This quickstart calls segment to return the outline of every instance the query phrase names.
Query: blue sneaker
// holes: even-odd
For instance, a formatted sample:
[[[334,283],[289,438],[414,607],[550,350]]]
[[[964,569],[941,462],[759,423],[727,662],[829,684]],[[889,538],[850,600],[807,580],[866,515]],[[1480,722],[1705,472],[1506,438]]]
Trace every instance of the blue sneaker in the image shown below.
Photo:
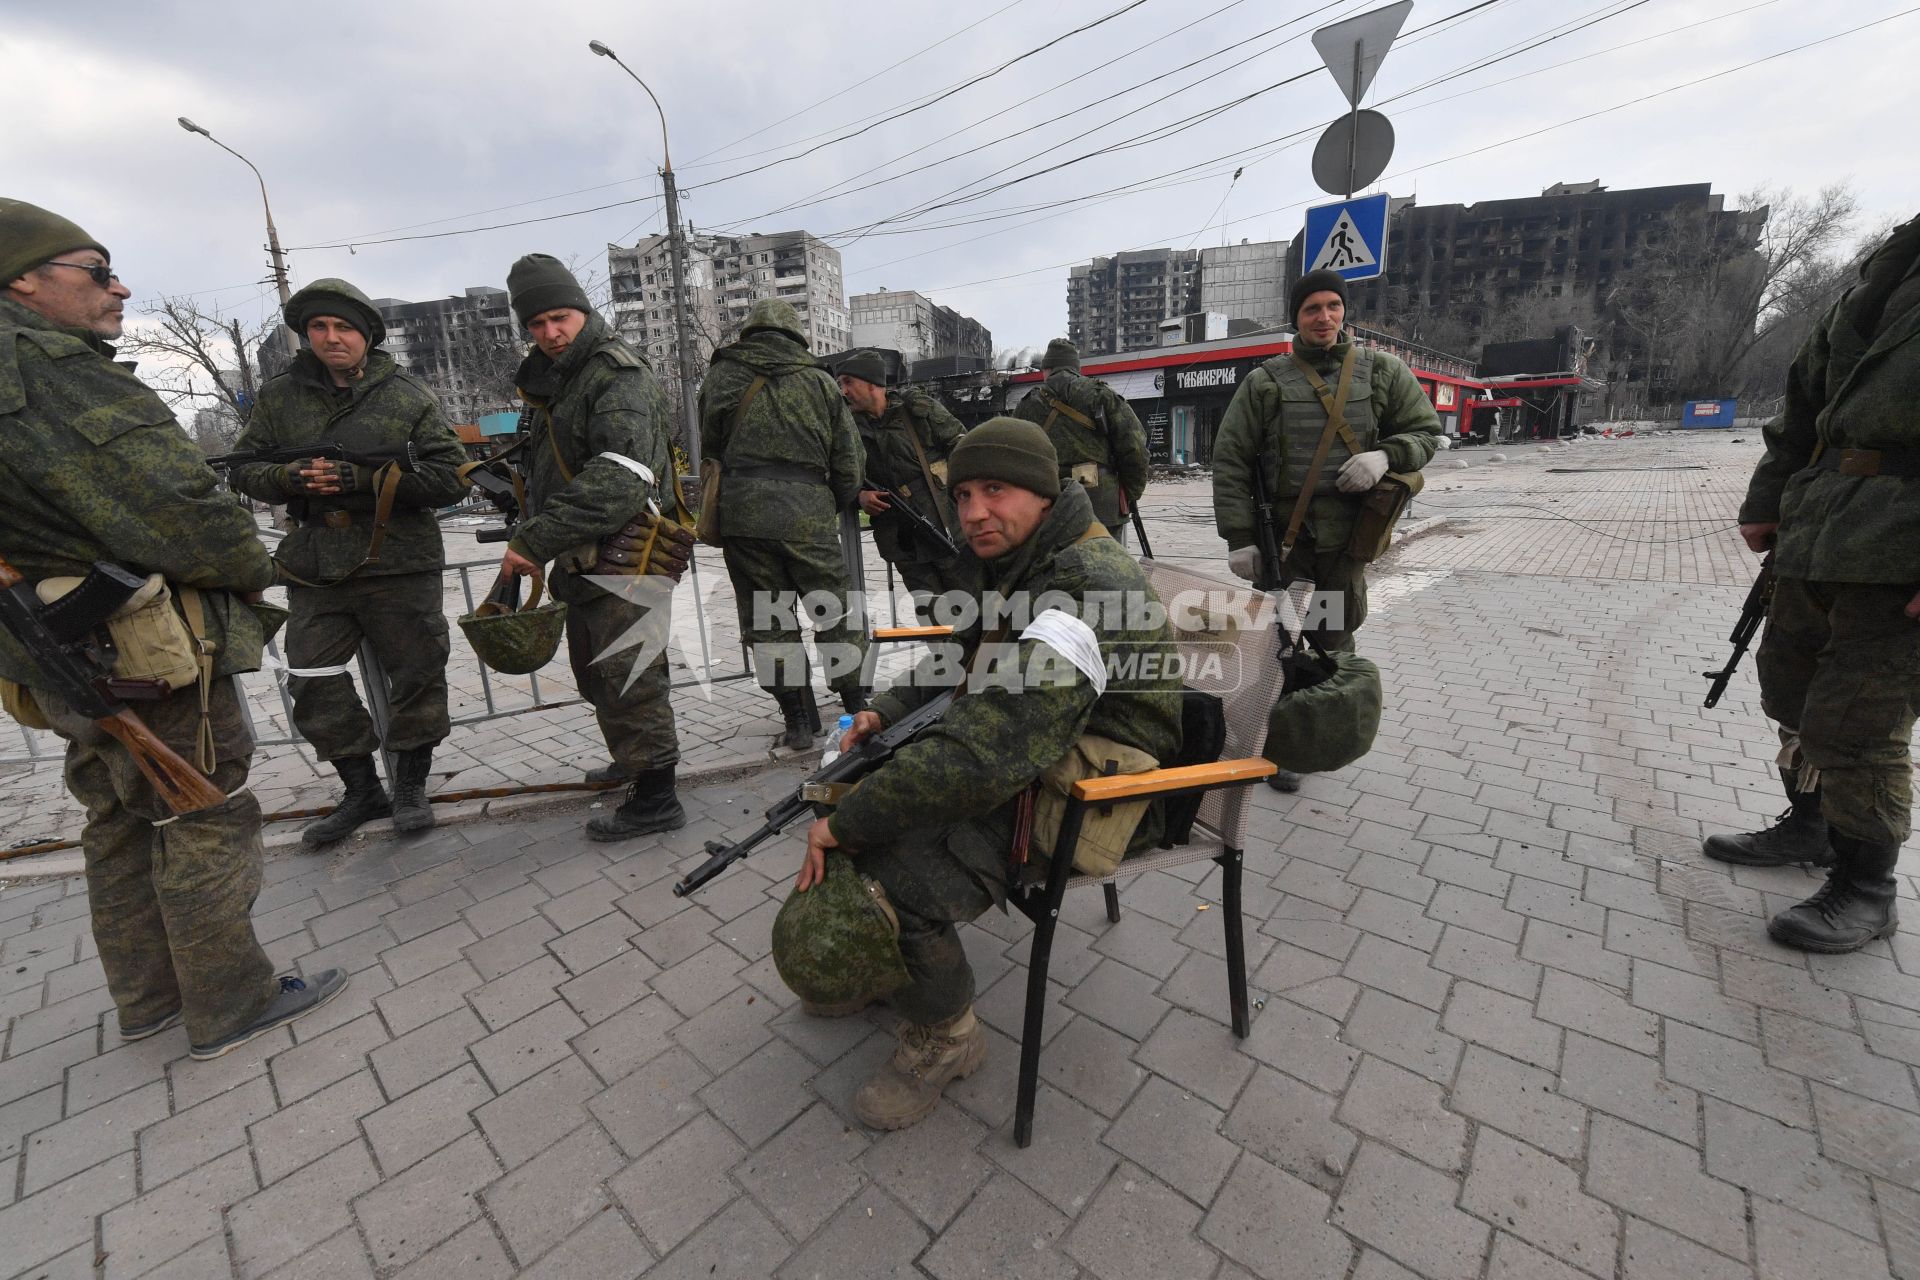
[[[279,979],[280,990],[254,1022],[222,1039],[206,1045],[190,1045],[190,1056],[196,1060],[211,1060],[316,1010],[338,995],[348,983],[348,975],[340,969],[326,969],[309,980],[288,976]]]
[[[162,1018],[151,1023],[135,1027],[129,1027],[122,1023],[119,1029],[120,1039],[124,1042],[134,1042],[154,1036],[179,1024],[182,1019],[182,1010],[177,1008]]]

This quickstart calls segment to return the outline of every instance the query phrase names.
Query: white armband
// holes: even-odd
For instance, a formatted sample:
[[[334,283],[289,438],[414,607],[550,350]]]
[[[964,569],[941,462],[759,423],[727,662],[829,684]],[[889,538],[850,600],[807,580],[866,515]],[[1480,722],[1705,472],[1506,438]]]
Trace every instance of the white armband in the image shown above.
[[[635,473],[649,486],[655,485],[655,476],[648,467],[634,459],[609,451],[600,453],[598,457],[607,459]]]
[[[1047,609],[1035,617],[1021,633],[1020,639],[1046,644],[1086,676],[1094,688],[1097,696],[1104,693],[1107,682],[1107,674],[1100,652],[1098,638],[1087,623],[1059,609]]]

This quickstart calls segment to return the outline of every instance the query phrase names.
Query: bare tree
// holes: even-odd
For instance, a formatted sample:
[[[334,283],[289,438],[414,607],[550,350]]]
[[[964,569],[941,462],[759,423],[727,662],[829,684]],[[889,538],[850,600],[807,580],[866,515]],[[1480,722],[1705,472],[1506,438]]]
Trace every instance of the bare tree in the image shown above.
[[[135,359],[152,358],[142,376],[172,406],[216,404],[231,407],[244,419],[253,401],[252,371],[246,354],[247,343],[237,320],[225,319],[217,309],[206,310],[189,297],[164,297],[140,309],[144,319],[133,326],[119,348],[121,354]]]

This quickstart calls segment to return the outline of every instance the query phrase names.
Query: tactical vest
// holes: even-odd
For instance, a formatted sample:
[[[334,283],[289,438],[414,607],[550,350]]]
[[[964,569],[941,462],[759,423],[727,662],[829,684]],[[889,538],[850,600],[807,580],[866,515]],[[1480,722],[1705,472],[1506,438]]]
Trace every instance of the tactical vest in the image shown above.
[[[1278,497],[1295,495],[1304,487],[1310,465],[1327,423],[1327,411],[1312,385],[1288,355],[1271,358],[1261,366],[1275,382],[1280,390],[1281,408],[1276,444],[1281,460]],[[1344,415],[1363,452],[1375,448],[1378,432],[1371,395],[1374,351],[1364,346],[1355,352],[1352,380]],[[1355,452],[1336,434],[1315,485],[1315,495],[1338,493],[1336,482],[1339,470]],[[1322,375],[1336,393],[1337,366]]]

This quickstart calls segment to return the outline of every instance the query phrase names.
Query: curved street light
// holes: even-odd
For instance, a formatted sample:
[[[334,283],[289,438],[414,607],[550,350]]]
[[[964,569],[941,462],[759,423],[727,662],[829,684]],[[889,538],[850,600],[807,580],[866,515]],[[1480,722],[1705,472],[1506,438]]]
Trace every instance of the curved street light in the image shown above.
[[[204,137],[218,147],[239,159],[252,171],[258,182],[265,212],[273,274],[283,309],[290,298],[288,275],[282,250],[268,200],[264,179],[257,167],[246,157],[213,136],[209,130],[182,116],[176,120],[184,130]],[[298,337],[283,323],[280,327],[283,347],[289,359],[298,354]]]
[[[700,466],[699,432],[694,421],[692,394],[693,373],[691,349],[685,299],[685,245],[680,229],[677,190],[671,165],[667,126],[663,108],[653,90],[602,41],[596,39],[589,42],[589,50],[596,55],[610,59],[624,71],[645,91],[655,107],[660,120],[663,156],[661,169],[668,229],[680,405],[687,453],[691,469],[697,476]]]

